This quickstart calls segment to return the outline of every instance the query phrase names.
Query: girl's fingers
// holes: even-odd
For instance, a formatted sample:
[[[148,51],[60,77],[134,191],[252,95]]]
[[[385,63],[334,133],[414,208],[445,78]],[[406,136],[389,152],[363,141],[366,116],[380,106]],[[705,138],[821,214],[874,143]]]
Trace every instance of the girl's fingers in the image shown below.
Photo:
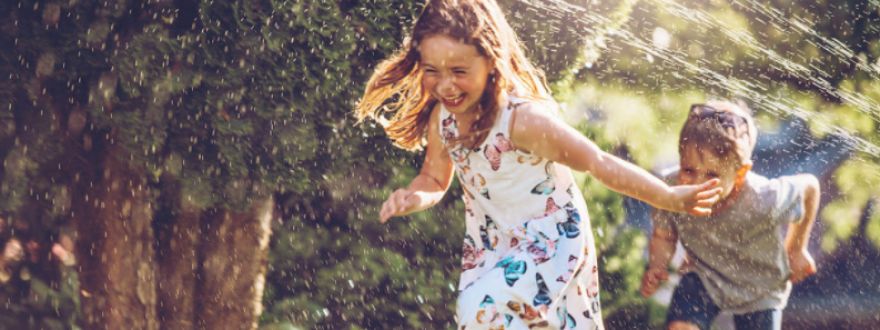
[[[402,212],[406,207],[406,200],[409,194],[408,193],[403,191],[399,191],[399,192],[395,198],[395,206],[393,210],[393,214],[398,214]]]
[[[719,198],[722,191],[722,188],[719,187],[714,189],[708,190],[704,190],[700,191],[695,194],[695,198],[699,200],[709,199],[713,199],[717,200]]]
[[[389,218],[394,216],[397,212],[398,203],[397,202],[397,196],[394,196],[394,197],[388,200],[388,216]]]
[[[701,191],[703,190],[707,190],[720,184],[720,179],[716,178],[705,182],[699,185]]]
[[[380,211],[380,223],[384,223],[388,220],[389,216],[389,202],[386,201],[385,204],[384,202]]]
[[[403,208],[407,206],[409,198],[412,194],[408,191],[405,192],[402,192],[399,197],[399,201],[398,205]]]
[[[699,200],[695,203],[695,207],[702,208],[710,208],[717,202],[719,198],[717,196],[712,198]]]
[[[396,195],[398,195],[398,191],[396,191],[390,195],[388,199],[384,202],[380,212],[380,221],[383,223],[396,213],[395,208],[396,210]]]
[[[689,214],[697,216],[707,216],[711,215],[711,208],[699,207],[695,207],[688,211]]]
[[[407,201],[411,194],[408,190],[402,189],[398,189],[390,195],[386,201],[383,204],[380,210],[380,222],[384,223],[390,218],[397,215],[403,211],[407,208]]]
[[[386,221],[392,217],[393,217],[395,213],[394,208],[395,210],[395,204],[393,200],[389,200],[386,207],[385,212],[385,216],[384,216]]]

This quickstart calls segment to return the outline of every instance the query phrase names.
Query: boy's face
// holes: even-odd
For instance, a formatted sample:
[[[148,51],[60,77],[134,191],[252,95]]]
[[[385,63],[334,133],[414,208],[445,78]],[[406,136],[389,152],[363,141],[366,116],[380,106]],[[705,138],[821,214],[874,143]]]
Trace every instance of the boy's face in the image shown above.
[[[720,157],[705,149],[701,150],[694,146],[685,146],[680,157],[679,184],[699,184],[711,179],[717,178],[720,179],[720,186],[722,190],[721,198],[723,199],[729,196],[735,186],[743,183],[746,173],[752,168],[750,163],[740,165],[734,156]]]

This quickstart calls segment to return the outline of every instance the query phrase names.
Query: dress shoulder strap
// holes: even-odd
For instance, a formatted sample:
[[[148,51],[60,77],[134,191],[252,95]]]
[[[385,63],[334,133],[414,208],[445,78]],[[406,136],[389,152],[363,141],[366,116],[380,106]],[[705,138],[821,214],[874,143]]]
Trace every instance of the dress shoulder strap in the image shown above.
[[[517,106],[526,102],[528,100],[514,97],[510,97],[507,101],[505,106],[501,109],[499,114],[500,118],[498,122],[499,122],[499,127],[496,129],[505,136],[508,137],[510,136],[510,126],[514,110]]]
[[[457,138],[459,133],[456,121],[453,114],[447,110],[445,106],[441,102],[439,112],[438,128],[440,133],[441,140],[444,145],[448,147],[452,145],[452,141]]]

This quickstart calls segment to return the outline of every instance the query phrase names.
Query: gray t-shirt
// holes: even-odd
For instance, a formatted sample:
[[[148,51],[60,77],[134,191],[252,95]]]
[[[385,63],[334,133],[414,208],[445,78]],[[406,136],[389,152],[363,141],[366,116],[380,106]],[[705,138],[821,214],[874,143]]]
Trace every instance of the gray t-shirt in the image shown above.
[[[693,271],[699,276],[714,303],[724,311],[740,314],[769,309],[781,309],[785,307],[791,287],[789,279],[790,272],[787,255],[784,246],[784,232],[787,223],[799,221],[804,215],[803,196],[804,187],[799,186],[799,181],[789,177],[769,179],[754,173],[749,173],[742,191],[733,203],[726,209],[709,217],[700,217],[663,211],[654,212],[654,225],[658,228],[675,231],[694,267],[686,271]],[[677,172],[666,179],[677,177]]]

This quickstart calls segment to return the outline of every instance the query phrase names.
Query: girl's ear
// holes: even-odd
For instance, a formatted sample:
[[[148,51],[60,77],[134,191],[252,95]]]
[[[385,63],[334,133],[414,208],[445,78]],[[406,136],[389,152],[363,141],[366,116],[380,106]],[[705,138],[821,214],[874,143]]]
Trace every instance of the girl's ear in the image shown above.
[[[497,83],[496,82],[496,79],[498,79],[498,70],[496,69],[492,69],[489,73],[487,77],[487,79],[488,83],[493,84]]]

